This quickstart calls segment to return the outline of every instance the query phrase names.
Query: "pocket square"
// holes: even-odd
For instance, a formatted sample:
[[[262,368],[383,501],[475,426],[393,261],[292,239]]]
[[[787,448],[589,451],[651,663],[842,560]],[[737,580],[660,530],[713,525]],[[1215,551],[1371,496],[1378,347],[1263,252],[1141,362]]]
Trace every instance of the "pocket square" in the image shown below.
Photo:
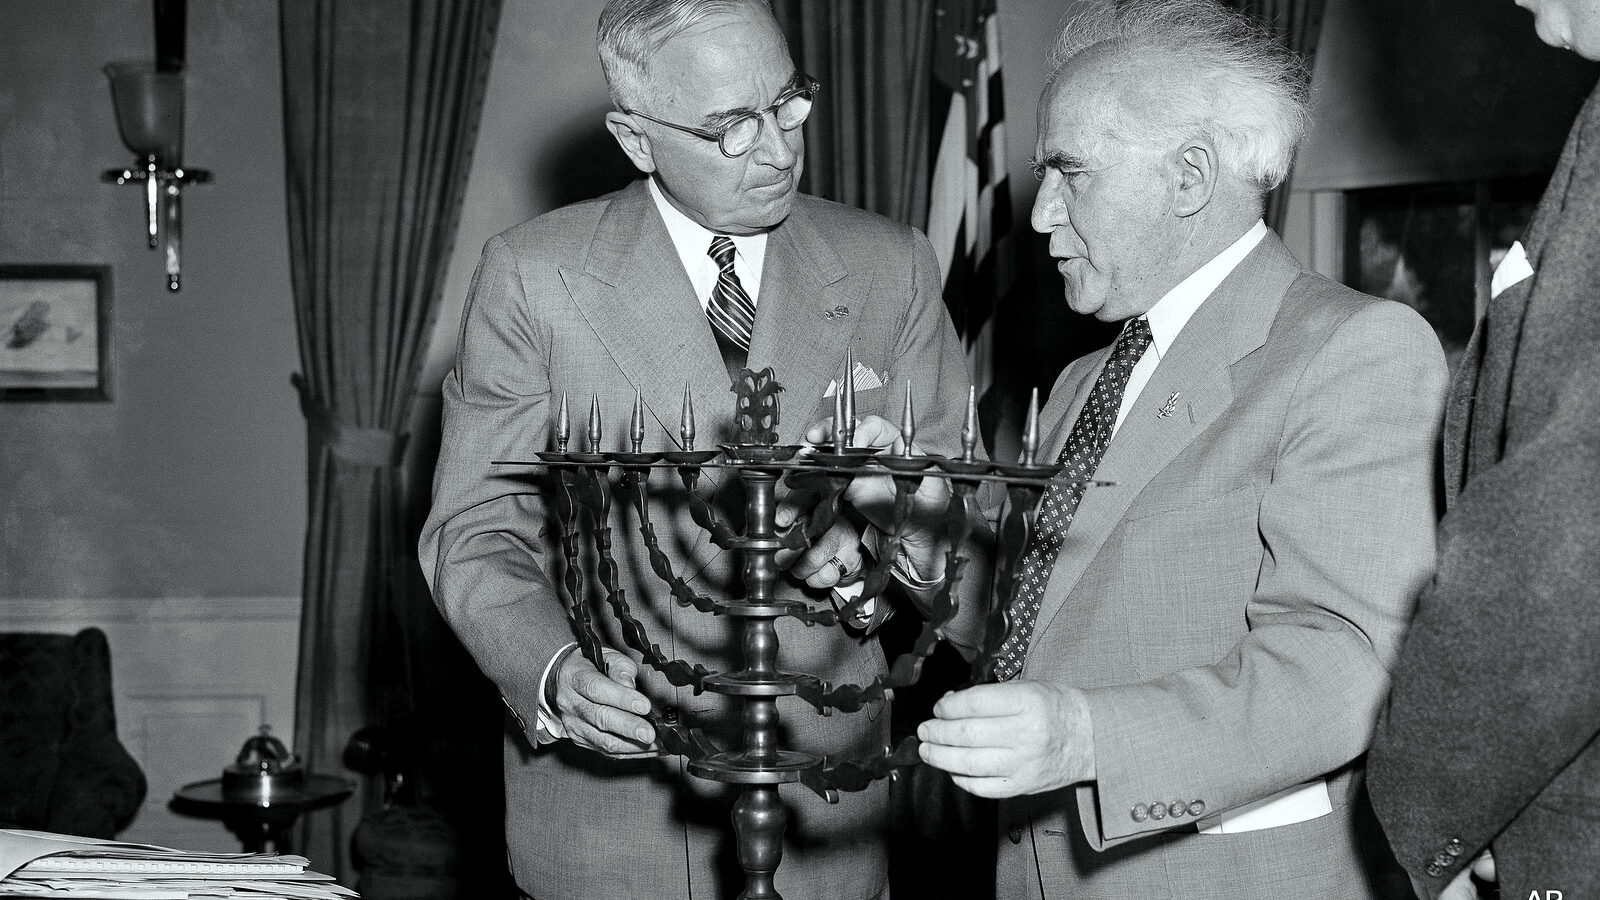
[[[887,369],[880,375],[858,361],[855,365],[854,374],[855,388],[858,393],[868,390],[884,387],[890,380],[890,374]],[[838,391],[840,382],[836,379],[831,381],[824,394],[824,398],[833,397]]]
[[[1490,297],[1494,298],[1510,287],[1533,276],[1534,272],[1521,241],[1515,241],[1502,259],[1495,267],[1491,282]]]

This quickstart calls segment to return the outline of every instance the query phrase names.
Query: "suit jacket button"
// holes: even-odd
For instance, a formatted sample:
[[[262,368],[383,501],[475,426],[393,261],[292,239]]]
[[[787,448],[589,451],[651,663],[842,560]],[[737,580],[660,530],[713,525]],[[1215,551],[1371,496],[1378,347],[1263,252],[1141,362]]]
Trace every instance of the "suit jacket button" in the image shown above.
[[[1426,869],[1427,875],[1434,877],[1441,875],[1444,870],[1442,867],[1434,863],[1429,863]]]
[[[1198,817],[1202,815],[1206,809],[1206,805],[1203,800],[1197,799],[1189,803],[1188,808],[1188,813],[1192,816]]]
[[[1453,859],[1448,853],[1442,852],[1436,854],[1432,861],[1433,865],[1443,868],[1447,867],[1452,863]]]
[[[1131,812],[1131,816],[1134,821],[1142,823],[1149,818],[1149,811],[1145,804],[1134,804]]]
[[[1168,811],[1171,816],[1175,818],[1181,817],[1187,813],[1187,806],[1185,802],[1178,800],[1172,802],[1169,806]]]
[[[1014,844],[1020,844],[1023,837],[1023,829],[1019,823],[1012,823],[1009,828],[1008,833],[1009,840]]]
[[[1452,857],[1459,857],[1464,851],[1464,846],[1459,838],[1453,838],[1445,845],[1445,851]]]
[[[1167,810],[1166,805],[1158,801],[1151,804],[1148,813],[1150,818],[1158,821],[1164,819],[1167,814]]]

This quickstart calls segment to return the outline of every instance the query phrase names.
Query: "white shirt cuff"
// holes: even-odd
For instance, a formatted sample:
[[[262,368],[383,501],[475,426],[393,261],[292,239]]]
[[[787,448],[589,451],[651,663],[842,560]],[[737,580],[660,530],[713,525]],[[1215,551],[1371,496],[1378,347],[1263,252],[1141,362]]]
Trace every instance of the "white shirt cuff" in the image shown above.
[[[891,563],[891,574],[906,587],[918,592],[930,592],[939,588],[945,581],[942,570],[934,579],[923,578],[902,550]],[[876,527],[869,524],[862,535],[862,544],[875,559],[879,556],[880,545],[883,535]]]
[[[537,695],[539,699],[537,714],[537,730],[536,739],[541,744],[568,737],[565,729],[555,711],[549,708],[545,701],[547,681],[551,677],[554,666],[559,662],[565,659],[571,650],[577,647],[577,642],[569,642],[558,651],[547,664],[542,674],[537,687]]]
[[[1319,818],[1332,812],[1331,799],[1325,779],[1318,779],[1289,788],[1241,807],[1201,820],[1198,824],[1200,833],[1209,835],[1232,834],[1269,829]]]

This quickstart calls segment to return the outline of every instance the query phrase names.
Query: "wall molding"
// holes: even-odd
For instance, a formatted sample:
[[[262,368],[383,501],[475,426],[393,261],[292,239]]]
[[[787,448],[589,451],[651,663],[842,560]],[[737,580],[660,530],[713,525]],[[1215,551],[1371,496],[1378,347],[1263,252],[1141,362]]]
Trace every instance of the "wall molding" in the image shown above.
[[[0,598],[0,627],[16,630],[21,625],[38,627],[44,625],[180,621],[237,622],[269,622],[298,621],[301,610],[301,598],[297,596],[272,597],[46,598]]]
[[[293,747],[295,673],[301,600],[293,596],[189,597],[0,598],[0,630],[72,633],[89,626],[102,628],[111,646],[113,696],[119,737],[143,770],[149,787],[145,802],[123,839],[162,845],[216,851],[238,850],[238,843],[219,822],[178,815],[167,806],[174,792],[186,783],[216,777],[261,724],[273,725],[274,733]]]

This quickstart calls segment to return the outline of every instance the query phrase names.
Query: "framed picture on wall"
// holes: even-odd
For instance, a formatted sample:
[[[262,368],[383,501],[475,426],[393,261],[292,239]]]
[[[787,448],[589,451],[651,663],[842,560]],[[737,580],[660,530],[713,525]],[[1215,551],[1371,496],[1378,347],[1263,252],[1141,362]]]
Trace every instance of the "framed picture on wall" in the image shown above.
[[[0,264],[0,400],[110,400],[109,334],[112,285],[111,266],[74,264]]]

